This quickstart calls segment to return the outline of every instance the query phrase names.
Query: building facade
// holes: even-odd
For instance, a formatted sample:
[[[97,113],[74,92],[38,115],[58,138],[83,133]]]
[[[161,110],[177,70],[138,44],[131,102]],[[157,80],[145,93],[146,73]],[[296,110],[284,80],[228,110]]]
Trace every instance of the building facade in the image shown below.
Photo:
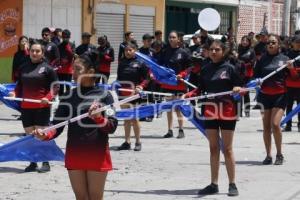
[[[218,0],[166,0],[166,33],[168,33],[172,30],[177,30],[183,32],[187,34],[191,34],[195,32],[200,29],[198,22],[198,15],[201,10],[205,8],[213,8],[217,10],[220,14],[221,18],[221,23],[219,28],[214,33],[224,34],[227,32],[227,28],[231,26],[235,29],[237,22],[238,0],[230,0],[226,1]]]
[[[71,30],[71,40],[78,46],[81,42],[81,36],[82,32],[88,32],[92,33],[92,42],[95,43],[98,36],[103,34],[107,35],[117,56],[119,45],[123,40],[124,31],[134,31],[136,41],[141,45],[142,35],[145,33],[153,34],[156,29],[164,30],[165,6],[165,0],[148,0],[144,1],[138,0],[1,0],[0,3],[0,58],[0,82],[11,82],[12,58],[17,49],[18,38],[23,35],[33,38],[41,38],[41,31],[43,27],[51,27]],[[113,62],[112,73],[116,72],[117,62]],[[9,29],[14,29],[14,31],[9,32]]]
[[[116,59],[119,48],[119,44],[124,41],[124,33],[127,31],[132,31],[136,40],[141,47],[142,43],[142,36],[146,33],[153,34],[155,30],[164,30],[165,6],[165,0],[148,0],[144,1],[138,0],[97,0],[93,1],[84,0],[83,9],[83,30],[93,34],[92,40],[96,43],[96,38],[102,35],[107,35],[108,39],[115,50],[115,55]],[[115,73],[117,69],[117,60],[112,65],[111,73]]]

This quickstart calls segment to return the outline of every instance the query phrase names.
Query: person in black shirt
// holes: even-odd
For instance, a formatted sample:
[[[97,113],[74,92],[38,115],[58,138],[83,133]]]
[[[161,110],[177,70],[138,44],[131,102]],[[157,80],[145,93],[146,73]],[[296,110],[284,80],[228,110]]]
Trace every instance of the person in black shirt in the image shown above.
[[[238,61],[241,67],[241,71],[242,73],[241,75],[243,79],[243,81],[246,85],[252,78],[254,73],[253,67],[254,69],[255,58],[255,54],[252,48],[251,47],[251,39],[246,35],[241,38],[241,43],[238,48]],[[244,102],[245,110],[245,116],[248,117],[250,116],[250,96],[248,91],[243,97],[242,102],[243,104]],[[242,107],[241,105],[241,109],[242,111]]]
[[[71,82],[72,78],[73,70],[73,65],[72,65],[74,58],[74,47],[72,43],[70,41],[71,33],[68,29],[64,29],[62,35],[62,41],[59,45],[58,47],[60,52],[60,67],[57,71],[59,81],[62,81]],[[69,91],[71,87],[68,85],[61,85],[60,87],[59,96],[61,96],[65,91]]]
[[[237,116],[236,102],[234,101],[233,97],[229,95],[207,99],[204,105],[204,118],[205,116],[204,124],[206,132],[206,135],[209,141],[211,173],[211,184],[198,192],[199,195],[205,195],[219,193],[218,185],[220,158],[220,146],[219,139],[222,138],[223,150],[229,182],[229,196],[236,196],[239,194],[235,183],[235,161],[233,153],[233,139]],[[234,92],[240,92],[242,84],[242,81],[234,66],[225,60],[225,44],[218,40],[215,40],[211,45],[209,49],[209,56],[212,61],[201,69],[198,89],[196,89],[184,95],[184,97],[188,97],[198,95],[202,93],[210,94],[228,91],[232,90]]]
[[[190,46],[189,48],[191,55],[193,67],[192,68],[189,79],[188,81],[193,84],[196,85],[198,82],[198,78],[200,71],[201,66],[204,59],[202,56],[201,37],[201,35],[199,34],[194,34],[192,37],[192,38],[194,45]],[[189,90],[193,90],[193,88],[189,86]]]
[[[102,77],[102,84],[107,83],[110,75],[111,65],[112,62],[114,62],[114,50],[109,41],[108,40],[106,35],[105,35],[98,37],[98,41],[99,47],[97,48],[98,54],[98,72],[96,73],[100,73]],[[100,81],[100,77],[96,79],[96,83],[99,83]]]
[[[164,49],[160,58],[162,58],[157,62],[161,65],[165,67],[170,68],[174,70],[175,74],[179,80],[178,81],[177,85],[169,85],[161,82],[161,87],[163,91],[168,93],[172,93],[173,95],[172,97],[168,97],[168,100],[173,100],[179,98],[182,94],[186,92],[186,85],[179,79],[185,78],[188,74],[188,72],[192,65],[191,62],[191,57],[189,53],[184,49],[179,46],[180,44],[178,33],[175,31],[171,31],[169,35],[169,46],[165,49]],[[173,111],[169,111],[171,112],[167,112],[168,128],[168,132],[164,136],[164,138],[169,138],[173,137]],[[177,138],[180,139],[185,137],[183,129],[183,120],[181,112],[177,109],[174,109],[177,115],[179,127]]]
[[[77,47],[75,53],[76,51],[76,54],[80,56],[81,55],[88,51],[89,52],[96,50],[96,47],[94,45],[90,44],[90,39],[92,35],[91,34],[87,32],[83,32],[82,35],[82,44]]]
[[[58,88],[54,84],[58,79],[56,74],[53,69],[43,58],[45,50],[42,44],[35,42],[30,46],[30,59],[21,66],[19,72],[18,76],[19,78],[16,86],[15,91],[15,96],[24,98],[41,100],[42,103],[21,102],[21,118],[24,129],[27,134],[31,133],[34,129],[45,127],[49,125],[50,117],[50,105],[48,102],[52,100],[58,92]],[[37,170],[37,163],[32,162],[29,166],[25,168],[25,172],[31,172]],[[50,171],[50,166],[48,162],[43,162],[42,167],[37,171],[41,172],[45,172]],[[14,94],[11,94],[12,97]]]
[[[62,41],[63,40],[62,35],[63,30],[60,28],[56,28],[54,32],[54,37],[50,40],[57,45],[58,47],[59,45]]]
[[[150,57],[152,56],[153,52],[151,48],[152,41],[154,38],[154,36],[149,35],[151,34],[145,33],[142,38],[143,45],[140,49],[139,47],[139,52],[140,52]],[[149,91],[153,91],[154,89],[155,83],[152,81],[150,81],[148,85],[145,89],[145,90]],[[152,94],[148,94],[150,95],[147,95],[147,99],[145,99],[145,102],[152,103],[154,103],[154,98]],[[148,116],[150,117],[142,118],[141,117],[140,121],[144,121],[151,122],[153,120],[153,116]],[[150,73],[150,70],[149,71]]]
[[[268,38],[268,32],[266,28],[263,28],[260,33],[259,36],[259,43],[256,44],[254,48],[254,50],[257,62],[260,58],[261,58],[264,53],[266,53],[266,50]]]
[[[125,56],[124,58],[120,60],[118,67],[117,74],[117,79],[121,84],[122,88],[136,90],[134,91],[139,91],[143,89],[147,86],[148,82],[148,70],[144,63],[140,61],[136,58],[135,53],[137,49],[135,43],[127,43],[124,50]],[[131,129],[131,125],[133,128],[136,140],[134,151],[141,151],[142,145],[141,147],[140,134],[140,124],[138,119],[133,119],[124,121],[125,137],[125,142],[117,149],[122,150],[127,150],[131,149],[130,135]],[[120,91],[119,93],[120,99],[131,95],[135,92],[124,92]],[[133,107],[128,104],[121,107],[128,108]],[[137,101],[131,103],[134,104],[139,102]]]
[[[124,52],[125,47],[128,42],[132,42],[135,41],[136,46],[138,49],[138,47],[135,40],[134,39],[134,37],[133,32],[129,31],[128,31],[124,33],[124,40],[125,38],[124,42],[123,42],[119,45],[118,60],[119,61],[123,58],[125,57]]]
[[[268,165],[273,164],[271,151],[272,135],[273,135],[275,141],[277,153],[276,156],[275,165],[282,165],[284,160],[282,153],[282,134],[280,124],[282,117],[283,117],[287,102],[286,89],[286,79],[289,72],[293,67],[289,64],[288,68],[285,68],[266,80],[261,84],[261,89],[258,95],[257,100],[262,106],[261,112],[263,123],[263,136],[265,147],[266,153],[266,157],[261,164]],[[254,78],[262,78],[273,72],[287,62],[289,58],[280,52],[280,40],[278,36],[272,34],[268,36],[267,47],[267,51],[256,64],[254,70]]]
[[[200,28],[201,41],[201,45],[202,45],[206,44],[210,46],[214,39],[210,36],[208,35],[208,31],[207,31],[202,28]]]
[[[144,34],[142,38],[143,42],[143,46],[139,48],[139,52],[140,52],[148,56],[151,56],[151,52],[150,50],[152,42],[152,41],[154,37],[147,33],[148,34]]]
[[[53,125],[88,112],[90,116],[69,124],[68,126],[65,163],[73,191],[77,199],[93,199],[98,200],[103,199],[104,188],[108,171],[112,171],[112,163],[109,148],[109,138],[108,134],[113,134],[117,127],[118,122],[114,115],[114,107],[110,108],[100,113],[91,113],[104,105],[110,105],[114,103],[112,96],[109,92],[95,86],[95,77],[97,53],[91,52],[87,52],[75,60],[73,77],[78,86],[70,91],[66,98],[62,99],[55,114]],[[64,126],[42,134],[41,129],[36,129],[33,133],[36,137],[42,140],[50,140],[56,138],[64,131]]]
[[[52,42],[51,41],[51,32],[49,28],[47,27],[42,29],[42,43],[45,47],[45,53],[44,53],[46,60],[50,66],[54,67],[52,68],[56,68],[59,66],[60,62],[60,57],[59,50],[57,46],[57,45]]]
[[[187,49],[188,53],[189,51],[189,47],[188,49],[189,45],[186,41],[185,43],[183,36],[184,38],[185,33],[183,32],[178,32],[179,43],[179,47],[184,48],[182,49]]]
[[[293,107],[294,101],[296,101],[298,105],[300,102],[300,62],[298,59],[293,65],[295,66],[293,70],[289,75],[286,80],[287,92],[287,104],[286,115],[291,112]],[[297,35],[292,38],[292,48],[287,51],[286,56],[287,56],[291,59],[293,59],[300,55],[300,35]],[[288,121],[285,128],[284,127],[284,131],[292,131],[292,120],[291,120],[289,121]],[[298,128],[298,132],[300,132],[300,113],[298,113],[298,125],[297,123]]]
[[[19,39],[18,47],[18,51],[14,54],[12,70],[12,78],[13,82],[16,82],[18,80],[18,76],[19,70],[21,65],[29,59],[29,41],[27,37],[25,36],[21,36]]]
[[[154,41],[151,46],[152,46],[153,49],[154,42],[159,41],[161,44],[161,48],[163,49],[167,47],[167,45],[162,39],[162,31],[160,30],[156,30],[154,34]]]

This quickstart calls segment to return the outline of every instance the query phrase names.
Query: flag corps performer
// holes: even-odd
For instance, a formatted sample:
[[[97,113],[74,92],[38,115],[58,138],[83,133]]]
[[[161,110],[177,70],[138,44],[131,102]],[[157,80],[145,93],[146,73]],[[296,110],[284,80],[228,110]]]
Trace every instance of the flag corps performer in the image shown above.
[[[73,75],[74,81],[78,83],[78,87],[71,90],[69,95],[64,96],[59,105],[54,118],[53,125],[58,124],[64,120],[69,120],[73,117],[89,111],[89,117],[68,124],[68,137],[66,147],[65,166],[68,171],[70,181],[77,200],[86,199],[103,199],[104,187],[108,171],[112,170],[112,163],[109,149],[108,138],[108,134],[114,133],[117,127],[118,122],[114,115],[114,110],[112,108],[100,113],[94,114],[93,111],[105,105],[113,104],[113,96],[107,91],[95,86],[96,76],[95,78],[97,52],[86,52],[74,61],[74,71]],[[45,133],[40,129],[33,131],[33,135],[42,140],[50,140],[56,137],[62,133],[64,127],[61,127]]]
[[[264,107],[261,111],[262,118],[263,122],[263,138],[265,146],[266,152],[266,157],[261,164],[268,165],[272,164],[271,145],[272,140],[271,135],[273,132],[273,135],[277,152],[276,156],[275,165],[282,165],[284,160],[282,153],[282,134],[280,124],[282,118],[287,104],[286,85],[285,81],[288,74],[293,71],[293,66],[291,61],[288,62],[288,68],[280,71],[262,83],[260,93],[258,94],[257,101]],[[254,78],[260,78],[266,76],[272,72],[279,68],[289,60],[289,58],[281,53],[280,52],[280,40],[278,36],[272,34],[268,36],[267,51],[256,64],[254,70]]]
[[[225,163],[229,180],[229,189],[228,196],[236,196],[239,194],[235,182],[235,161],[233,151],[233,139],[237,116],[237,106],[232,96],[226,95],[227,96],[216,97],[211,99],[207,99],[204,103],[204,125],[207,137],[209,141],[210,153],[211,177],[211,184],[198,192],[199,195],[207,195],[214,194],[219,192],[218,185],[220,154],[220,149],[219,140],[221,135],[223,146],[223,150],[225,159]],[[225,61],[225,44],[218,40],[215,40],[211,45],[209,49],[209,56],[212,62],[206,65],[201,69],[198,89],[196,89],[184,95],[185,98],[198,95],[201,93],[217,93],[231,90],[237,93],[241,91],[242,81],[234,67],[230,63]]]
[[[235,183],[235,161],[233,151],[233,139],[237,116],[237,106],[233,96],[227,95],[219,97],[207,99],[204,103],[204,125],[209,143],[210,153],[211,184],[198,191],[198,195],[209,195],[219,193],[218,183],[220,160],[220,146],[219,141],[221,136],[225,163],[229,181],[229,185],[228,196],[238,196],[239,193]],[[225,44],[219,40],[215,40],[210,44],[209,51],[209,57],[212,61],[201,68],[198,88],[182,96],[185,98],[198,95],[201,93],[217,93],[231,90],[235,93],[239,93],[241,91],[242,81],[238,73],[233,65],[226,61],[225,48]],[[220,21],[220,14],[215,10],[210,8],[206,8],[199,13],[198,20],[200,27],[208,31],[212,31],[218,28]]]
[[[54,84],[58,79],[56,74],[51,66],[44,61],[44,56],[45,50],[43,45],[35,41],[34,41],[30,48],[30,60],[22,64],[18,72],[17,79],[17,84],[15,89],[15,93],[11,93],[8,95],[19,97],[33,99],[41,99],[41,103],[21,102],[21,118],[24,129],[27,134],[31,133],[34,129],[41,128],[45,127],[49,125],[50,115],[50,106],[49,101],[51,101],[54,97],[58,91],[58,87],[55,87]],[[37,171],[37,163],[31,162],[30,165],[25,168],[25,172]],[[42,167],[38,169],[39,172],[45,172],[50,171],[50,166],[48,162],[43,162]]]

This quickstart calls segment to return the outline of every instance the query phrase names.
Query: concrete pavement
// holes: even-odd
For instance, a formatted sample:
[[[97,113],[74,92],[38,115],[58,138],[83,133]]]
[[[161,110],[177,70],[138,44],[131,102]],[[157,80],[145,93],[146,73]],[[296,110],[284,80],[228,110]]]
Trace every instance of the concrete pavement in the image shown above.
[[[286,162],[281,166],[262,166],[261,161],[266,157],[262,137],[262,125],[259,111],[251,110],[251,118],[241,118],[237,125],[234,141],[234,149],[236,160],[236,183],[240,193],[238,197],[227,197],[228,181],[223,157],[221,155],[221,163],[219,181],[220,194],[202,197],[197,196],[198,190],[210,183],[210,172],[208,143],[205,137],[189,122],[185,122],[185,129],[186,137],[182,139],[171,138],[166,140],[161,137],[167,132],[166,113],[162,118],[156,119],[151,123],[142,122],[142,152],[126,151],[115,151],[116,147],[124,141],[124,131],[121,122],[115,134],[110,136],[110,143],[114,169],[109,175],[106,186],[105,199],[112,200],[168,200],[213,199],[257,199],[261,200],[276,199],[290,200],[295,199],[300,199],[300,132],[283,133],[283,152]],[[0,200],[23,200],[48,199],[52,200],[75,199],[68,179],[67,172],[61,162],[51,163],[51,172],[46,174],[30,173],[23,173],[23,169],[29,163],[21,162],[0,163]],[[18,114],[0,104],[0,143],[5,143],[17,138],[14,134],[23,132],[21,124],[12,114]],[[64,151],[66,139],[66,134],[62,134],[56,141]],[[275,148],[273,144],[273,158],[276,156]],[[175,137],[178,131],[175,127],[174,131]],[[134,143],[134,137],[131,142]]]

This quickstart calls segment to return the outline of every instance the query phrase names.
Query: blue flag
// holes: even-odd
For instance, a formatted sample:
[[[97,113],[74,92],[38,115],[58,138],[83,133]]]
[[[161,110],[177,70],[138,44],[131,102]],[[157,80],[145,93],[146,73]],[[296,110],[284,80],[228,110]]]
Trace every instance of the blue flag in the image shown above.
[[[195,108],[194,108],[190,105],[180,105],[179,108],[183,115],[198,129],[199,129],[202,134],[206,137],[206,134],[202,118],[199,112],[197,112]]]
[[[281,121],[281,126],[282,126],[292,119],[294,116],[300,112],[300,104],[298,104],[292,111],[288,113],[286,117]]]
[[[158,113],[171,111],[173,109],[178,108],[189,121],[193,123],[200,132],[206,136],[205,131],[203,124],[203,122],[199,113],[190,105],[184,105],[185,100],[175,100],[173,101],[166,102],[155,104],[150,104],[143,106],[136,107],[131,109],[123,109],[119,111],[117,111],[116,116],[118,120],[127,120],[134,119],[143,118],[156,115]]]
[[[15,110],[20,111],[20,104],[18,102],[4,99],[4,97],[5,97],[9,96],[9,92],[10,92],[14,89],[15,85],[11,85],[10,87],[10,91],[5,85],[0,84],[0,101],[4,103],[4,104],[10,108],[14,109]]]
[[[26,136],[16,140],[3,145],[4,146],[0,146],[0,162],[15,161],[23,161],[36,162],[57,161],[64,161],[64,154],[61,150],[56,144],[54,140],[48,141],[41,141],[37,139],[32,136]]]
[[[178,85],[178,83],[175,72],[172,69],[161,66],[154,62],[150,57],[143,54],[139,52],[137,52],[135,53],[138,59],[143,61],[153,74],[156,80],[162,83],[170,85]]]

